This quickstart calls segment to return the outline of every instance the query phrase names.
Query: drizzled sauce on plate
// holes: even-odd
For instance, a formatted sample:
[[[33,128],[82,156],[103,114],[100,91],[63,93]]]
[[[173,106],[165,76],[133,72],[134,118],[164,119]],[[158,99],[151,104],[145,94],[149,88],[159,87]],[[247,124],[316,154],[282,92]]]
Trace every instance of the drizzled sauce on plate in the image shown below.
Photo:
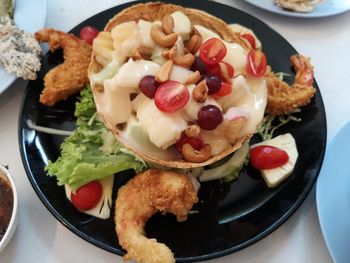
[[[13,195],[12,190],[7,182],[0,176],[0,241],[1,241],[5,233],[11,218],[13,207]]]

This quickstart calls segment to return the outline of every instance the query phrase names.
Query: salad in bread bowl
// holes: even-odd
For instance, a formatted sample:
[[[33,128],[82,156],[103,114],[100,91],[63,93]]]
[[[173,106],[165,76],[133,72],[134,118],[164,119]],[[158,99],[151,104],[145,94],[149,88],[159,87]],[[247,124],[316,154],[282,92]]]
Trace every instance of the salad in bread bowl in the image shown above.
[[[263,119],[267,102],[267,92],[265,76],[266,68],[266,58],[263,52],[254,46],[255,40],[246,38],[234,31],[222,20],[199,10],[189,9],[174,5],[155,2],[136,5],[121,12],[111,19],[104,29],[93,42],[93,53],[88,73],[97,109],[106,126],[127,148],[146,161],[170,167],[181,168],[190,168],[208,165],[219,160],[240,148],[244,141],[252,136]]]

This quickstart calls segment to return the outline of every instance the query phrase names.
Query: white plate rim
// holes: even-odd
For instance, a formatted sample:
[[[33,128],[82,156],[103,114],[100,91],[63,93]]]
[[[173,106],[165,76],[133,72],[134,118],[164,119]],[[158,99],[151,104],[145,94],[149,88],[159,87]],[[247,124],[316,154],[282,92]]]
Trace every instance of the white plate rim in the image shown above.
[[[350,120],[339,129],[339,130],[329,144],[326,150],[325,158],[323,164],[317,183],[316,190],[316,196],[317,210],[321,228],[327,247],[334,262],[347,262],[350,257],[350,251],[348,247],[350,236],[350,170],[348,150],[350,147]]]
[[[45,27],[47,14],[47,4],[46,0],[15,0],[15,11],[14,16],[15,24],[20,28],[33,33],[44,27]],[[0,65],[0,80],[1,78],[0,87],[0,95],[17,79],[16,75],[12,73],[13,74],[7,73]]]
[[[274,4],[274,0],[243,0],[248,3],[264,10],[272,12],[278,14],[292,17],[305,18],[318,18],[331,16],[340,14],[350,10],[350,1],[344,0],[324,0],[324,2],[318,5],[313,12],[309,13],[301,13],[284,10],[280,8]]]

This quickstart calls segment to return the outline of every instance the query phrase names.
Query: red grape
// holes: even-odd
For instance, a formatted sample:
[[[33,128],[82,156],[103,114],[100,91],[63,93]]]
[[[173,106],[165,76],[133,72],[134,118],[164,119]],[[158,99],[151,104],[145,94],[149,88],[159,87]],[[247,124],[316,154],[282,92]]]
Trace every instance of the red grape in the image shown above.
[[[193,71],[199,71],[201,75],[205,75],[207,72],[206,66],[203,61],[202,61],[200,57],[196,56],[195,59],[194,63],[192,64],[191,69]]]
[[[208,94],[210,95],[214,94],[219,91],[221,87],[221,83],[222,81],[220,77],[213,75],[211,76],[206,76],[206,83],[208,87]]]
[[[91,45],[92,45],[93,41],[97,36],[99,34],[99,30],[96,28],[92,26],[86,26],[82,28],[81,27],[80,34],[80,38],[84,40]]]
[[[139,84],[139,88],[144,94],[146,96],[151,99],[155,96],[156,91],[159,85],[160,84],[156,82],[155,77],[156,76],[154,76],[149,75],[142,78]]]
[[[222,112],[217,106],[213,105],[207,105],[203,107],[202,107],[198,113],[198,117],[197,124],[202,128],[206,130],[213,130],[223,121],[223,117]]]

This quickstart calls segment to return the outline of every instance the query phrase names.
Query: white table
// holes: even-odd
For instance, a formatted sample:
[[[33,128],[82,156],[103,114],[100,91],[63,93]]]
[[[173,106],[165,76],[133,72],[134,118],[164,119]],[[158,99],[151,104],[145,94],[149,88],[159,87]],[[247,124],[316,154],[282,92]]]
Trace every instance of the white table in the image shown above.
[[[57,221],[44,206],[34,192],[24,171],[20,156],[17,135],[17,124],[20,104],[27,82],[18,79],[11,87],[0,96],[0,162],[9,165],[18,187],[20,204],[18,229],[10,243],[4,252],[0,254],[0,262],[5,263],[18,262],[43,262],[47,263],[62,262],[122,262],[122,258],[102,250],[84,241],[75,235]],[[249,5],[242,1],[224,0],[222,2],[243,10],[263,20],[288,40],[299,52],[310,56],[315,67],[315,76],[321,90],[327,113],[328,133],[328,141],[333,137],[336,131],[350,116],[349,98],[350,94],[350,76],[349,69],[350,53],[348,47],[350,40],[350,12],[338,16],[319,19],[299,19],[280,16],[260,10]],[[314,189],[303,204],[287,222],[267,237],[255,244],[239,252],[207,262],[310,262],[332,262],[321,233],[317,215]],[[128,1],[104,0],[62,0],[58,1],[48,0],[48,6],[47,27],[53,27],[64,31],[68,31],[77,24],[89,17],[101,11],[120,3]]]

